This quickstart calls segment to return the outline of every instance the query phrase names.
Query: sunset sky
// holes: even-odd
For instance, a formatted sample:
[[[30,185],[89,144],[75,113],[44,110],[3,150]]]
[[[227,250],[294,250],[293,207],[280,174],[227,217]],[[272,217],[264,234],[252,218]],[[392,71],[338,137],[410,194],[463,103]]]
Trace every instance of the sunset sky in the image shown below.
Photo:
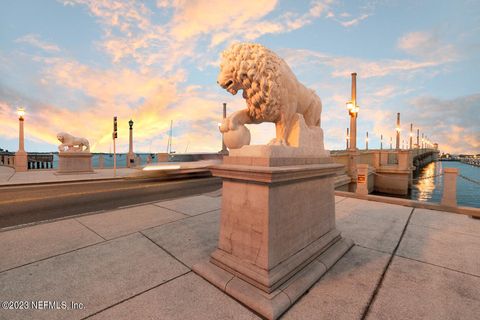
[[[222,147],[217,125],[221,118],[222,102],[228,102],[228,112],[243,108],[245,103],[240,94],[232,96],[216,84],[220,53],[233,42],[254,42],[263,44],[285,59],[301,82],[316,91],[323,101],[322,124],[327,149],[345,149],[345,132],[349,122],[345,103],[350,97],[350,72],[358,72],[357,97],[360,107],[357,146],[364,149],[365,132],[369,131],[371,148],[378,148],[382,133],[387,141],[394,133],[396,113],[401,112],[402,134],[406,139],[411,122],[446,152],[480,153],[480,1],[288,1],[188,0],[184,1],[46,0],[5,0],[0,3],[0,147],[14,152],[18,147],[18,124],[16,109],[21,106],[25,108],[26,151],[56,151],[56,133],[62,131],[88,138],[94,152],[108,152],[111,147],[112,117],[117,114],[119,121],[118,151],[125,152],[128,148],[128,120],[134,120],[135,152],[166,152],[170,120],[174,123],[173,149],[179,152],[217,151]],[[252,144],[265,143],[274,137],[273,124],[264,124],[252,129]]]

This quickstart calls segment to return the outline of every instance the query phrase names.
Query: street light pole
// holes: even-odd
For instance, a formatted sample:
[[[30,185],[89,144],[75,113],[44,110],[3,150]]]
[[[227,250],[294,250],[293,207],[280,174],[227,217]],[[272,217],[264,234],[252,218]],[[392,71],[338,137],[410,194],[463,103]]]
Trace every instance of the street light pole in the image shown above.
[[[368,150],[368,145],[369,139],[368,130],[366,133],[366,141],[365,139],[366,145],[366,150]]]
[[[417,134],[416,138],[417,142],[417,149],[421,148],[420,147],[419,142],[419,129],[417,129]]]
[[[397,113],[397,117],[396,132],[396,149],[398,150],[400,147],[400,130],[401,132],[400,123],[400,113]]]
[[[357,174],[356,167],[357,169],[357,159],[358,155],[356,143],[357,133],[357,119],[359,108],[357,104],[356,93],[356,73],[351,73],[351,100],[346,103],[348,111],[350,118],[350,132],[349,147],[348,151],[349,155],[348,173],[352,179],[356,180]]]
[[[127,157],[127,167],[130,168],[135,166],[135,156],[133,152],[133,125],[134,123],[132,119],[130,119],[128,123],[129,125],[129,149]]]
[[[413,145],[412,146],[413,140],[413,123],[411,123],[410,126],[410,136],[409,145],[409,149],[412,149]]]
[[[228,153],[228,151],[224,141],[224,132],[222,132],[222,148],[220,152],[218,153],[225,155],[229,154]],[[225,120],[227,116],[226,107],[227,109],[227,103],[223,103],[223,120]]]
[[[356,125],[359,107],[356,102],[356,78],[357,74],[356,73],[352,73],[351,75],[352,79],[351,88],[351,100],[347,103],[347,107],[350,117],[350,150],[356,150]]]
[[[25,151],[24,142],[24,118],[25,112],[24,108],[18,108],[17,113],[19,117],[19,148],[17,152],[15,154],[15,161],[14,165],[17,172],[23,172],[27,171],[28,167],[27,154]]]
[[[350,139],[349,134],[349,128],[347,128],[346,131],[346,150],[350,149],[349,148],[349,137]]]

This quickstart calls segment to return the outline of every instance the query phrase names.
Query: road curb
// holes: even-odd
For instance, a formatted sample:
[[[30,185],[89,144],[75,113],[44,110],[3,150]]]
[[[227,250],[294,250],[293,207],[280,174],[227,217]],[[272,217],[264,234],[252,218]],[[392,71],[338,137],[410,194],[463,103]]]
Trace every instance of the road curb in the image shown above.
[[[21,183],[4,184],[0,184],[0,189],[3,188],[22,186],[26,186],[47,185],[57,184],[72,183],[92,182],[103,181],[112,181],[125,179],[127,177],[117,177],[115,178],[106,178],[90,179],[72,180],[50,181],[41,182]]]

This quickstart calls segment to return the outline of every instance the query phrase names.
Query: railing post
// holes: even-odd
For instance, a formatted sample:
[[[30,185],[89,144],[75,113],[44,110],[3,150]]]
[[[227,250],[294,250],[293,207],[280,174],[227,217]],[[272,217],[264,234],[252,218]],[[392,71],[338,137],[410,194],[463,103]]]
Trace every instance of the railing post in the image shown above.
[[[456,183],[458,172],[458,168],[445,168],[444,170],[443,189],[443,193],[441,201],[441,205],[452,207],[457,207],[456,187]]]
[[[99,169],[103,169],[104,167],[104,155],[102,154],[100,154],[98,160],[98,167]]]
[[[365,194],[366,196],[369,192],[368,191],[368,171],[369,165],[367,164],[357,164],[357,180],[356,193],[361,194]]]

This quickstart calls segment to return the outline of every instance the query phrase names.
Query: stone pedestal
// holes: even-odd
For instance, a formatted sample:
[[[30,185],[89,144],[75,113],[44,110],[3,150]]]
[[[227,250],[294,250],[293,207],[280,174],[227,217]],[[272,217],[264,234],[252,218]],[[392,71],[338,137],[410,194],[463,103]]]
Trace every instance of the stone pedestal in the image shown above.
[[[246,146],[239,150],[233,150],[234,156],[224,158],[224,164],[212,167],[212,174],[223,178],[221,223],[218,247],[211,255],[210,261],[194,265],[193,270],[223,291],[232,296],[268,319],[276,319],[310,288],[354,243],[342,238],[335,225],[334,177],[337,172],[342,170],[343,165],[333,163],[329,157],[285,157],[296,152],[298,148],[270,146]]]
[[[19,151],[15,153],[14,167],[16,172],[26,172],[28,169],[28,156],[26,152],[24,151]]]
[[[69,174],[90,173],[94,173],[92,162],[92,154],[88,152],[59,152],[59,160],[57,172],[59,174]]]
[[[457,207],[457,201],[456,190],[457,188],[456,183],[458,172],[458,168],[445,168],[444,170],[443,193],[441,201],[441,205],[452,207]]]
[[[134,168],[135,166],[135,154],[130,152],[128,154],[127,152],[126,163],[127,161],[126,166],[128,168]]]
[[[98,160],[98,167],[99,169],[103,169],[104,167],[104,161],[105,163],[104,155],[102,154],[100,154]]]

